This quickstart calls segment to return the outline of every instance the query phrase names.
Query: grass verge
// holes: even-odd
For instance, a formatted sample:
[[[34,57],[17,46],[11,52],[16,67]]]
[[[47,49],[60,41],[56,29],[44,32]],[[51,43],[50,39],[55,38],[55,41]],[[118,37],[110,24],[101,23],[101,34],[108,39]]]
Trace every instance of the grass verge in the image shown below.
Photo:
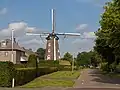
[[[54,72],[54,73],[42,76],[37,78],[29,83],[26,84],[20,87],[29,88],[38,88],[47,86],[58,87],[72,87],[74,85],[75,79],[77,79],[80,74],[80,72],[79,71],[75,71],[74,70],[73,75],[71,71],[57,71],[59,72]]]
[[[113,78],[120,78],[120,73],[116,73],[112,72],[114,73],[110,72],[112,73],[108,72],[104,71],[104,73],[102,70],[102,74],[105,75],[106,75]]]
[[[42,77],[46,78],[50,78],[53,79],[51,78],[56,79],[77,79],[79,77],[80,73],[79,71],[74,71],[73,73],[70,71],[57,71],[59,72],[55,72],[48,75],[45,75]]]

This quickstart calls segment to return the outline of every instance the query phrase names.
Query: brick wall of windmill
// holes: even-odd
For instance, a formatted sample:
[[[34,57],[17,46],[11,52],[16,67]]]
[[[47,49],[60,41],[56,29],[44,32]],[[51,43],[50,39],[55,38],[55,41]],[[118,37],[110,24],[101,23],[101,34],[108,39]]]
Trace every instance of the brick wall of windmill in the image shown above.
[[[48,60],[53,60],[54,56],[54,48],[53,50],[54,47],[53,40],[47,40],[46,51],[45,59]],[[56,47],[56,59],[58,60],[60,57],[59,45],[58,40],[54,41],[57,43],[55,43]]]

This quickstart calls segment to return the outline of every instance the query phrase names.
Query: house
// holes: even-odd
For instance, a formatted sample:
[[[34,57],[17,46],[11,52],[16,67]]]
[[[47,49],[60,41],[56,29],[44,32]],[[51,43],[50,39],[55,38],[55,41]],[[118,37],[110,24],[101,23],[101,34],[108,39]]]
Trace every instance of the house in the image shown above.
[[[35,52],[32,51],[32,49],[26,49],[23,47],[25,51],[25,55],[28,57],[32,54],[36,55]]]
[[[27,60],[27,55],[26,57],[24,48],[20,47],[16,41],[14,37],[13,48],[13,62],[12,59],[12,40],[8,39],[2,40],[0,43],[0,61],[9,61],[14,63],[15,64],[19,64],[23,62],[26,62]]]

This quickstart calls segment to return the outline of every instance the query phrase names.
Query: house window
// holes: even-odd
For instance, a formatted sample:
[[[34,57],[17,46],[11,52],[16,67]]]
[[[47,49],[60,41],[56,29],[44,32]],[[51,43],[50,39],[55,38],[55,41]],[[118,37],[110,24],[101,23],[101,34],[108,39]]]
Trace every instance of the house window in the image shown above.
[[[8,56],[8,52],[5,52],[5,56]]]

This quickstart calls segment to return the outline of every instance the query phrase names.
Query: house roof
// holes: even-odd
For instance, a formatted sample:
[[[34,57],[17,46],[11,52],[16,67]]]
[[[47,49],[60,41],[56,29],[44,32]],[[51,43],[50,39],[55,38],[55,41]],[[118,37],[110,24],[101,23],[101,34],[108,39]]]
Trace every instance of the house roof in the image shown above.
[[[24,49],[26,54],[28,55],[26,56],[32,55],[30,54],[35,54],[35,52],[33,52],[33,51],[28,49]]]
[[[6,44],[3,48],[2,46],[2,42],[0,42],[0,50],[11,50],[12,48],[12,41],[10,39],[6,39],[4,40]],[[13,46],[13,50],[18,50],[26,52],[25,51],[22,47],[20,47],[16,41],[14,41]]]

